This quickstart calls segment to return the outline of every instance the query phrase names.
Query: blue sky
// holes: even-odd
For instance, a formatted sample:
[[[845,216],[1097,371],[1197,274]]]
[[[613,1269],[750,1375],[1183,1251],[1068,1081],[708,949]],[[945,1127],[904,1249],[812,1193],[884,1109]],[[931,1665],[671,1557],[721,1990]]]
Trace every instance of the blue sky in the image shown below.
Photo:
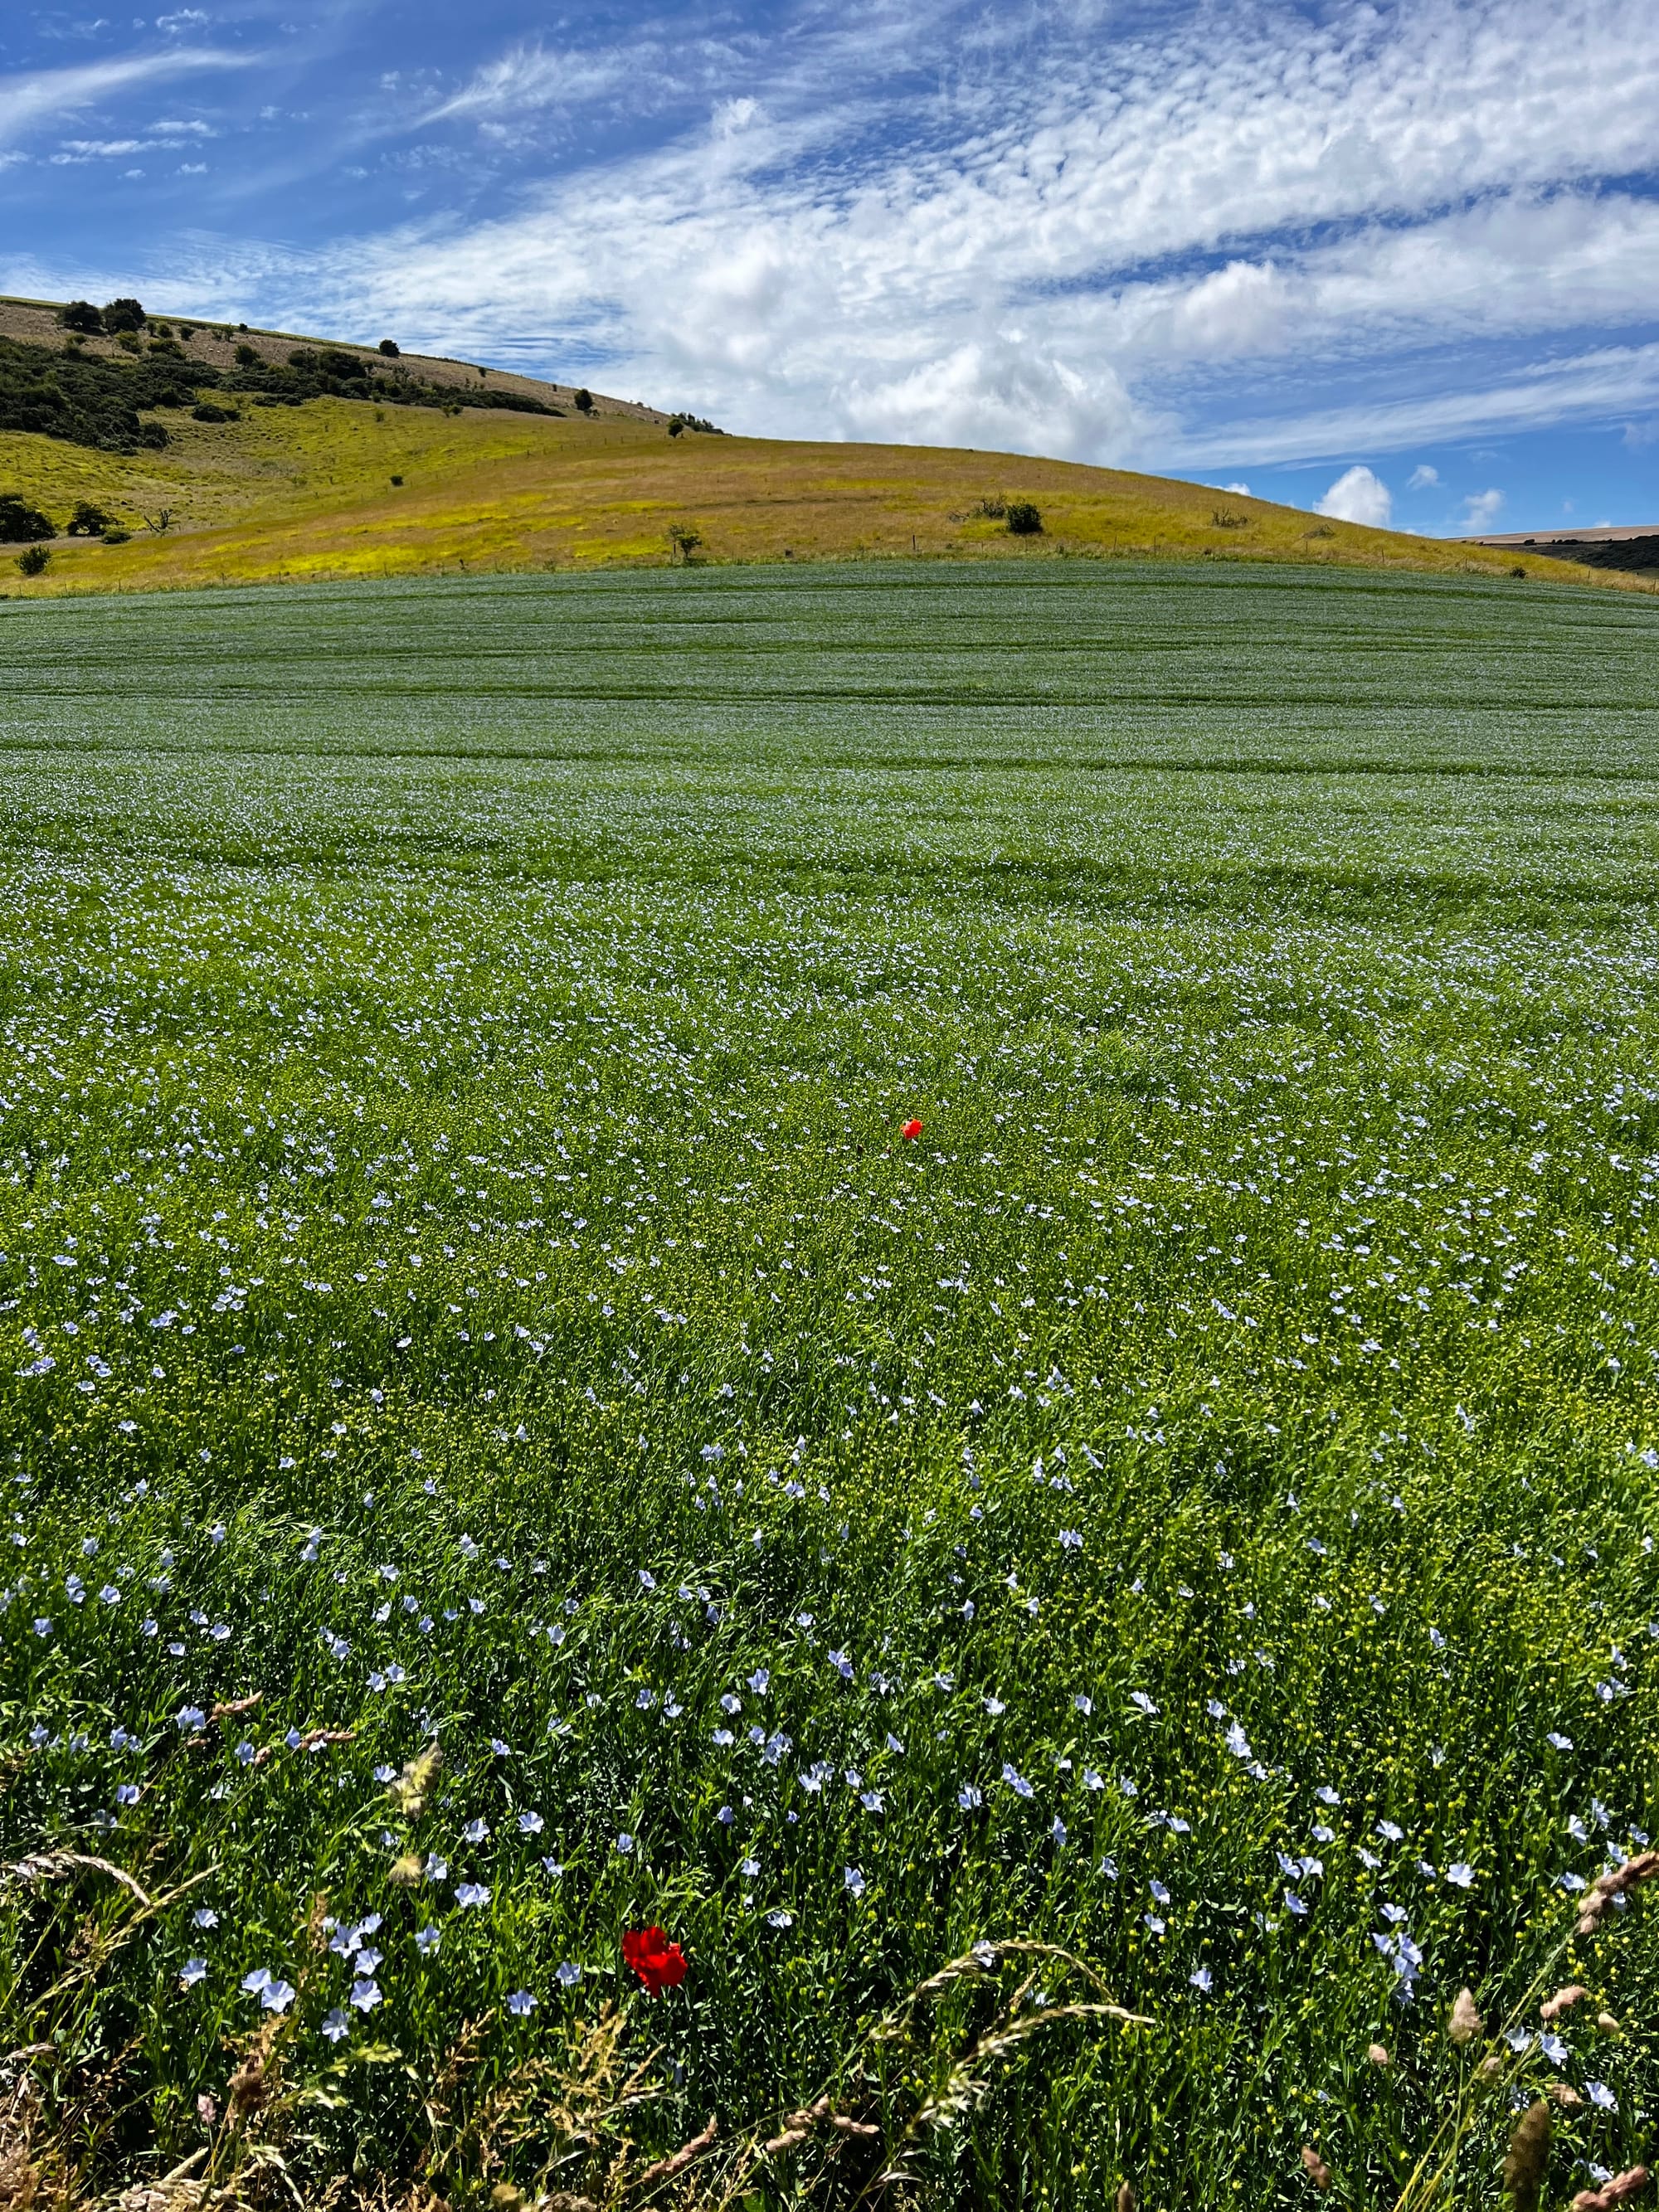
[[[1659,9],[1651,0],[1168,0],[847,1],[539,9],[513,0],[203,0],[154,15],[87,0],[9,0],[0,28],[0,289],[49,297],[137,291],[149,306],[426,348],[568,377],[762,434],[945,442],[1138,466],[1435,532],[1659,520]]]

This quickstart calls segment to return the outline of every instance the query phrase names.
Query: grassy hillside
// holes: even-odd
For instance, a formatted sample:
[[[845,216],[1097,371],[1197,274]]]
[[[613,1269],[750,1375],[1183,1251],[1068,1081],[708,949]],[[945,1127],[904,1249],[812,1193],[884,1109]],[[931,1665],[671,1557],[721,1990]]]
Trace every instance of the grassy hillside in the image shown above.
[[[120,514],[136,534],[125,545],[64,542],[40,580],[9,577],[7,589],[46,594],[332,577],[660,564],[670,557],[666,526],[684,520],[702,538],[696,557],[719,562],[949,555],[1042,560],[1055,555],[1309,561],[1590,580],[1618,590],[1644,586],[1551,560],[1317,520],[1304,512],[1163,479],[1054,461],[945,449],[668,435],[661,423],[617,416],[556,421],[477,411],[462,416],[324,399],[223,424],[173,423],[168,449],[131,456],[103,453],[23,433],[0,436],[0,490],[14,489],[61,522],[83,498]],[[1034,499],[1044,514],[1043,535],[1020,540],[975,507],[1003,494]],[[144,526],[167,508],[173,520],[165,534]]]
[[[1572,580],[1638,592],[1656,586],[1508,549],[1437,541],[1322,520],[1304,512],[1152,477],[975,451],[670,434],[668,418],[635,403],[600,398],[593,415],[531,416],[318,397],[302,405],[242,404],[239,419],[204,423],[168,410],[162,448],[118,453],[29,431],[0,431],[0,493],[15,493],[63,527],[82,500],[107,510],[131,533],[126,544],[61,539],[39,580],[0,567],[5,589],[33,596],[317,578],[662,564],[672,557],[668,526],[683,522],[701,538],[695,558],[714,562],[927,556],[1267,559]],[[274,368],[306,340],[174,320],[161,342],[210,381],[248,345]],[[49,307],[0,301],[0,336],[32,346],[56,341]],[[404,356],[423,386],[464,382],[475,403],[486,373],[471,365]],[[1041,536],[1018,539],[988,507],[1006,496],[1035,501],[1045,519]],[[574,404],[566,389],[489,371],[489,386],[555,406]],[[118,341],[94,337],[82,352],[112,356]]]

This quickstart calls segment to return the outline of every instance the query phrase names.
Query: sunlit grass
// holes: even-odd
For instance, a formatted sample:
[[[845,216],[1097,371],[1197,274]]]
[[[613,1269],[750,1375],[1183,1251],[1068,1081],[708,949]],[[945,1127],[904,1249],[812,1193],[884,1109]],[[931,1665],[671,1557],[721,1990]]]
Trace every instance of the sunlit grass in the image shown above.
[[[168,449],[125,459],[22,433],[0,435],[0,482],[63,521],[82,498],[117,512],[136,533],[126,544],[62,544],[45,576],[29,582],[8,571],[7,589],[29,597],[270,581],[668,564],[668,525],[688,520],[702,539],[698,559],[714,563],[939,558],[1274,561],[1528,578],[1650,593],[1650,583],[1604,570],[1576,570],[1539,556],[1370,530],[1192,484],[1021,456],[667,434],[664,425],[618,416],[560,420],[319,401],[298,408],[245,409],[241,422],[207,427],[170,414]],[[1042,536],[1021,539],[975,508],[1001,495],[1035,500],[1045,517]],[[166,507],[173,526],[162,535],[146,528]]]

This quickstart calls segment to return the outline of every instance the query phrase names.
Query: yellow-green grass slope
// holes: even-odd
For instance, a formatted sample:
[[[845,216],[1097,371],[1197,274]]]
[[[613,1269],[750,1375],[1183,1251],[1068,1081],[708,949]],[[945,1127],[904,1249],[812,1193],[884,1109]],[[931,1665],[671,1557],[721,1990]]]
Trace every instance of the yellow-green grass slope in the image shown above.
[[[694,558],[720,562],[933,557],[1244,558],[1537,576],[1620,589],[1653,590],[1643,580],[1533,556],[1321,520],[1304,512],[1183,483],[1056,461],[952,449],[668,434],[664,423],[617,416],[558,420],[479,410],[459,414],[323,398],[298,408],[247,409],[239,422],[210,426],[171,413],[167,448],[122,457],[22,433],[0,434],[0,491],[15,491],[63,526],[80,500],[113,512],[134,534],[124,545],[60,538],[44,575],[25,580],[9,559],[0,568],[0,590],[32,596],[344,577],[659,564],[673,557],[667,531],[683,523],[701,538]],[[1031,500],[1042,511],[1042,534],[1018,538],[981,507],[1000,498]]]

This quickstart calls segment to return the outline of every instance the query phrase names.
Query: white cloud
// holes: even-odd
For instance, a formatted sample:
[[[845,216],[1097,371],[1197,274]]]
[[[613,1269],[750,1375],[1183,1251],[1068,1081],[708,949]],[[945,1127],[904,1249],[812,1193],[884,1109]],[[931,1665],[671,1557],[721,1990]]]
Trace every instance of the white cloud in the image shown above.
[[[249,65],[256,58],[209,50],[179,47],[148,54],[133,55],[77,67],[0,76],[0,143],[14,143],[46,121],[76,112],[94,103],[105,101],[138,84],[159,78],[207,70],[234,69]]]
[[[1659,319],[1659,202],[1604,181],[1659,170],[1659,47],[1648,0],[1248,0],[1225,11],[1171,0],[1154,26],[1099,0],[985,16],[962,0],[848,0],[835,15],[807,5],[759,31],[686,41],[647,16],[627,42],[524,41],[498,54],[417,118],[446,143],[474,154],[478,134],[528,160],[583,143],[587,119],[672,116],[674,134],[622,159],[561,155],[562,172],[517,187],[483,222],[441,210],[429,221],[312,254],[204,240],[152,286],[285,322],[398,331],[410,342],[581,375],[774,434],[902,437],[1212,470],[1349,455],[1545,422],[1635,416],[1659,404],[1659,355],[1644,340]]]
[[[1500,489],[1489,489],[1470,496],[1467,501],[1463,518],[1463,527],[1469,532],[1489,532],[1493,526],[1504,502],[1504,496]]]
[[[1398,400],[1376,400],[1271,419],[1235,420],[1222,428],[1182,435],[1177,450],[1194,467],[1241,458],[1265,463],[1333,456],[1361,445],[1376,452],[1448,441],[1472,435],[1526,431],[1567,422],[1616,422],[1659,408],[1659,343],[1632,347],[1609,347],[1526,363],[1492,381],[1466,369],[1462,381],[1438,392],[1425,391]]]
[[[1439,472],[1432,465],[1419,464],[1413,470],[1408,481],[1407,489],[1413,491],[1436,486],[1440,483]]]
[[[1221,488],[1227,492],[1243,496],[1253,496],[1250,487],[1247,483],[1237,482],[1227,483]]]
[[[1316,512],[1331,518],[1380,528],[1389,526],[1392,514],[1392,496],[1386,484],[1367,466],[1356,464],[1338,478],[1316,504]]]

